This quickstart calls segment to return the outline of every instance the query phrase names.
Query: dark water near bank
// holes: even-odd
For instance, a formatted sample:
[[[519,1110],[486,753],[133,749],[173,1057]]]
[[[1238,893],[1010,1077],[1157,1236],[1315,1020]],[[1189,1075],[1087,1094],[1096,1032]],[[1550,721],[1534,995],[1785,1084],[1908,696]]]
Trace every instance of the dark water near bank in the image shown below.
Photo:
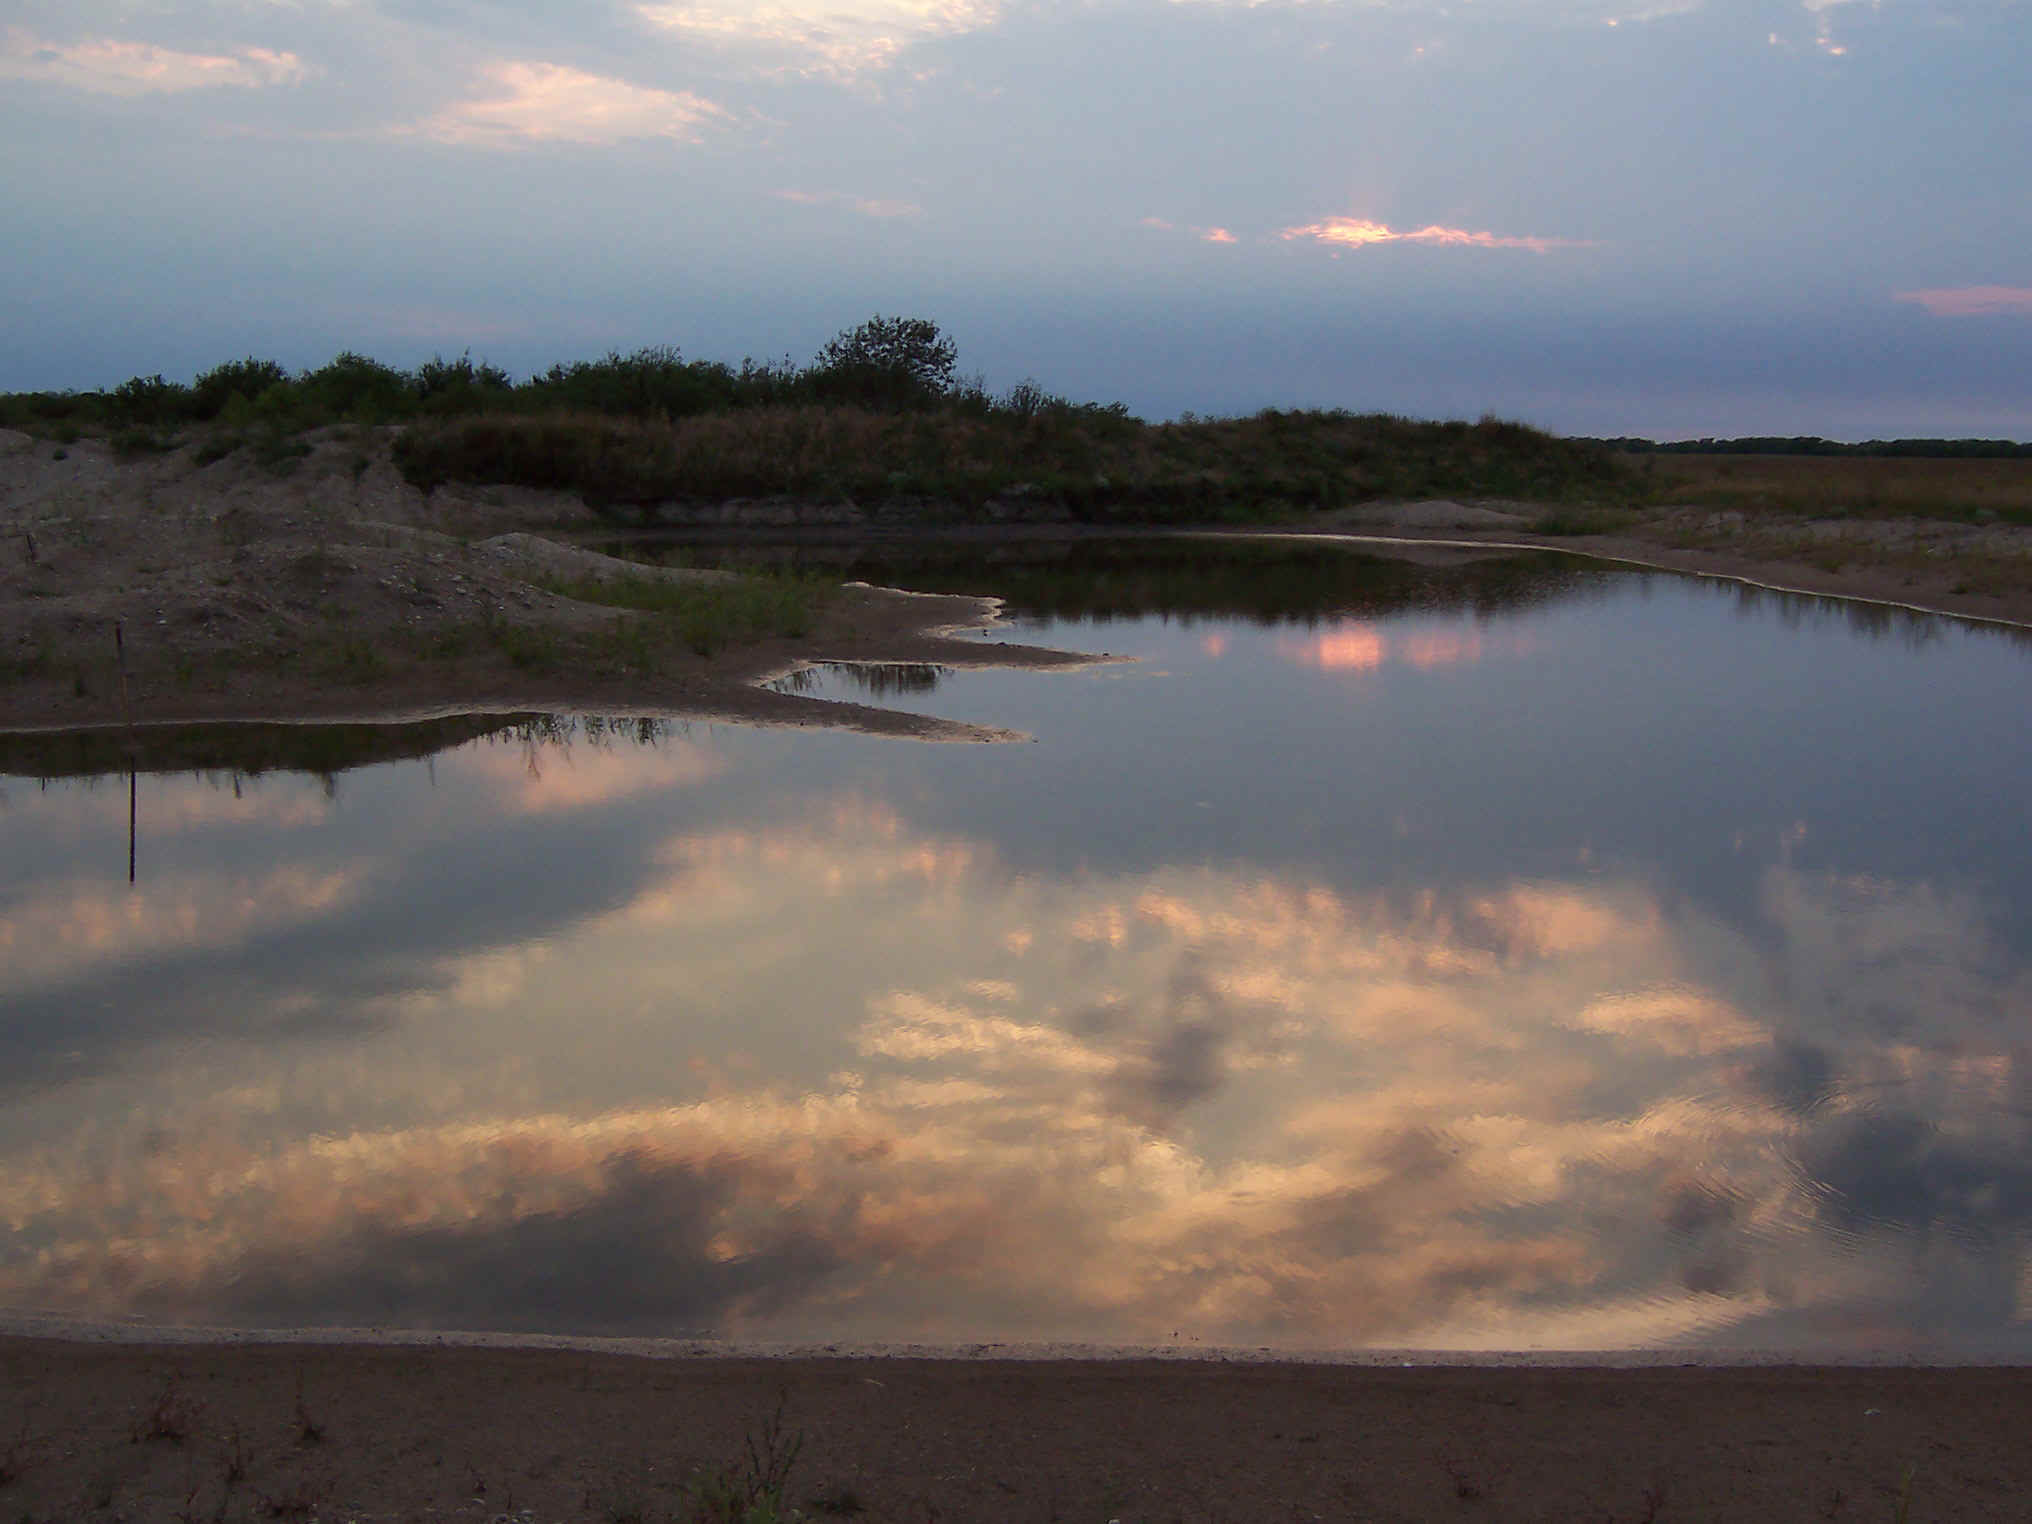
[[[2032,648],[2000,632],[1541,557],[1434,563],[1177,546],[1044,552],[971,589],[1021,595],[1016,637],[1139,658],[1072,672],[816,668],[804,688],[1027,730],[1030,744],[948,747],[838,734],[500,716],[429,733],[194,732],[166,739],[135,786],[137,884],[127,885],[129,781],[89,738],[0,742],[0,1308],[160,1320],[949,1341],[1007,1338],[1489,1348],[1744,1347],[2032,1356],[2032,814]]]

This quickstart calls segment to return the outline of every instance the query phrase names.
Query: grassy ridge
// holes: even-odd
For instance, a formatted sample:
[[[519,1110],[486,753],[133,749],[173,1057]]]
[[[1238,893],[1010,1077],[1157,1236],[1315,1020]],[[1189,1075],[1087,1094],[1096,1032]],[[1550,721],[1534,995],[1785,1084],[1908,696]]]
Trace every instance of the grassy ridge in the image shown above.
[[[90,433],[133,455],[194,442],[201,466],[246,448],[262,466],[287,472],[307,450],[306,431],[334,425],[404,425],[396,460],[414,484],[526,485],[573,491],[617,517],[653,519],[662,506],[772,497],[844,502],[919,521],[1030,516],[1039,508],[1089,522],[1183,523],[1280,518],[1382,498],[1507,498],[1549,505],[1541,530],[1577,534],[1626,529],[1634,510],[1686,504],[1818,517],[1914,516],[2032,523],[2032,445],[1980,440],[1891,440],[1851,446],[1817,439],[1706,440],[1664,445],[1641,439],[1565,439],[1504,420],[1428,422],[1381,414],[1264,411],[1251,417],[1145,424],[1121,405],[1076,404],[1027,380],[999,396],[954,375],[954,347],[929,320],[877,317],[832,339],[809,363],[688,360],[671,347],[553,366],[519,381],[468,354],[401,371],[350,351],[301,374],[253,356],[216,367],[185,384],[145,375],[106,391],[0,395],[0,424],[65,443]]]
[[[999,501],[1007,512],[1027,501],[1060,505],[1075,518],[1093,521],[1186,522],[1281,515],[1387,497],[1462,495],[1556,501],[1625,501],[1637,477],[1610,452],[1503,421],[1427,423],[1385,415],[1267,411],[1250,418],[1149,425],[1113,410],[1050,405],[1027,411],[961,401],[929,409],[891,412],[850,405],[807,404],[753,408],[656,422],[579,413],[530,417],[494,415],[417,424],[396,443],[396,459],[412,482],[427,489],[448,481],[574,489],[602,510],[652,516],[656,505],[756,497],[794,497],[871,505],[902,503],[972,517]]]
[[[404,424],[397,460],[413,483],[521,484],[580,492],[597,507],[635,516],[659,504],[782,496],[900,507],[905,517],[971,516],[998,499],[1031,498],[1082,519],[1157,522],[1258,518],[1385,497],[1472,495],[1589,503],[1627,499],[1636,477],[1612,449],[1500,421],[1430,423],[1379,414],[1267,411],[1253,417],[1144,424],[1120,404],[1075,403],[1026,380],[999,396],[954,375],[954,347],[929,320],[877,317],[832,339],[809,363],[692,361],[670,347],[557,366],[521,381],[467,355],[403,371],[350,352],[295,376],[273,361],[247,357],[178,384],[155,374],[94,393],[29,393],[0,397],[0,424],[66,443],[85,434],[104,435],[127,454],[174,448],[195,430],[200,465],[246,448],[273,470],[293,466],[306,430],[335,425]]]

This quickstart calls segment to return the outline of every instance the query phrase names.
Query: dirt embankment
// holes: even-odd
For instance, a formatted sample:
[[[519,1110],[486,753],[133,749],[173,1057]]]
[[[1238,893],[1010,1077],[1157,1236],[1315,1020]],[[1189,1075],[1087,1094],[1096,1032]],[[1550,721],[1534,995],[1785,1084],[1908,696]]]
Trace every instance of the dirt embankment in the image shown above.
[[[993,601],[850,586],[822,596],[803,635],[734,636],[708,655],[668,633],[666,615],[568,596],[566,590],[611,578],[711,587],[727,574],[637,567],[569,544],[602,522],[574,496],[515,488],[418,492],[390,464],[387,434],[327,430],[282,471],[246,450],[202,465],[193,449],[122,460],[99,440],[59,446],[0,431],[0,729],[54,728],[202,719],[408,717],[475,709],[714,715],[785,724],[833,724],[947,739],[996,739],[1000,732],[757,688],[757,679],[813,659],[1053,666],[1092,659],[989,639]]]
[[[65,447],[0,430],[0,729],[49,728],[231,718],[399,717],[488,708],[708,714],[787,724],[845,724],[892,733],[989,740],[1000,733],[758,688],[756,679],[812,659],[1060,665],[1083,658],[981,638],[995,618],[992,602],[850,587],[825,597],[799,635],[733,636],[707,656],[654,623],[665,616],[569,595],[589,581],[615,576],[707,585],[721,573],[635,568],[569,544],[603,524],[576,496],[518,488],[441,488],[427,495],[405,482],[390,461],[391,431],[336,429],[306,438],[300,454],[247,447],[208,461],[199,445],[128,459],[89,439]],[[1613,534],[1540,535],[1543,512],[1525,503],[1372,504],[1307,519],[1290,530],[1531,544],[1987,618],[2032,622],[2032,529],[1926,520],[1812,520],[1677,508],[1621,517]],[[781,504],[752,508],[756,531],[781,530]],[[1055,531],[982,526],[975,535]]]

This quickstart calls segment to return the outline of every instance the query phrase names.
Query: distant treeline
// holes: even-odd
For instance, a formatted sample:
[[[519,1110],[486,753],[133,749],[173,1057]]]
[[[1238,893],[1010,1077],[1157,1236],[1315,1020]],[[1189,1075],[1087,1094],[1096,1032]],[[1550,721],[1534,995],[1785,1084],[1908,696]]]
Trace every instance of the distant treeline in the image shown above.
[[[1616,437],[1589,441],[1619,452],[1641,454],[1817,456],[1861,458],[2032,458],[2032,444],[1996,439],[1911,439],[1873,440],[1857,443],[1835,441],[1815,436],[1756,436],[1732,438],[1705,438],[1660,443],[1646,438]]]
[[[929,319],[876,317],[831,339],[808,363],[688,360],[672,347],[558,365],[522,380],[467,354],[404,371],[351,352],[300,374],[253,356],[219,366],[183,384],[158,375],[133,378],[108,391],[0,395],[0,424],[66,442],[99,433],[126,456],[189,447],[200,468],[244,452],[263,468],[287,473],[310,449],[300,436],[317,427],[403,424],[392,459],[415,486],[513,484],[578,492],[599,511],[652,520],[669,505],[776,496],[879,508],[898,517],[1066,517],[1097,522],[1197,522],[1262,519],[1385,497],[1500,497],[1551,503],[1627,502],[1638,490],[1635,472],[1609,450],[1498,419],[1433,422],[1386,415],[1266,410],[1252,417],[1145,423],[1121,404],[1077,403],[1027,380],[999,394],[955,373],[955,346]]]
[[[998,396],[955,374],[956,348],[929,319],[876,317],[828,342],[810,362],[745,359],[739,364],[685,358],[676,347],[652,347],[559,365],[518,380],[490,362],[439,356],[409,371],[348,351],[319,368],[293,373],[275,360],[250,357],[216,366],[185,384],[158,374],[131,378],[108,390],[0,394],[0,425],[56,434],[119,430],[165,430],[191,425],[298,430],[341,423],[382,424],[485,414],[590,414],[613,418],[678,419],[758,407],[846,405],[890,412],[956,407],[1027,415],[1047,409],[1127,418],[1124,405],[1075,404],[1026,380]]]

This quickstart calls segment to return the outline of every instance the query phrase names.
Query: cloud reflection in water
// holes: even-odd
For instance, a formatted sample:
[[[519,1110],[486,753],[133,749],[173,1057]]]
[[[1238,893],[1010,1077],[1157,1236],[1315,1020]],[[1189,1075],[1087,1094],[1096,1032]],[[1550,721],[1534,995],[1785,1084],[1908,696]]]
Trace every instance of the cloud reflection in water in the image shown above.
[[[640,881],[530,941],[447,951],[422,981],[367,997],[379,1024],[354,1041],[199,1046],[37,1103],[71,1120],[13,1140],[0,1175],[0,1299],[13,1306],[178,1320],[720,1333],[752,1337],[1197,1339],[1289,1345],[1623,1346],[1676,1340],[1840,1343],[1866,1318],[1876,1337],[1993,1337],[2014,1319],[2032,1180],[2023,1167],[2022,975],[1988,938],[1980,905],[1927,887],[1768,867],[1755,937],[1629,875],[1365,892],[1271,870],[1208,866],[1054,876],[1009,870],[990,840],[918,830],[896,804],[852,789],[741,822],[674,807],[726,773],[730,757],[703,744],[527,763],[481,746],[439,760],[477,832],[517,819],[621,809],[645,836]],[[244,884],[180,880],[194,939],[227,925]],[[155,919],[102,917],[94,957],[141,956],[161,943]],[[297,919],[318,915],[316,897],[262,894]],[[282,865],[277,882],[324,883],[315,866]]]

